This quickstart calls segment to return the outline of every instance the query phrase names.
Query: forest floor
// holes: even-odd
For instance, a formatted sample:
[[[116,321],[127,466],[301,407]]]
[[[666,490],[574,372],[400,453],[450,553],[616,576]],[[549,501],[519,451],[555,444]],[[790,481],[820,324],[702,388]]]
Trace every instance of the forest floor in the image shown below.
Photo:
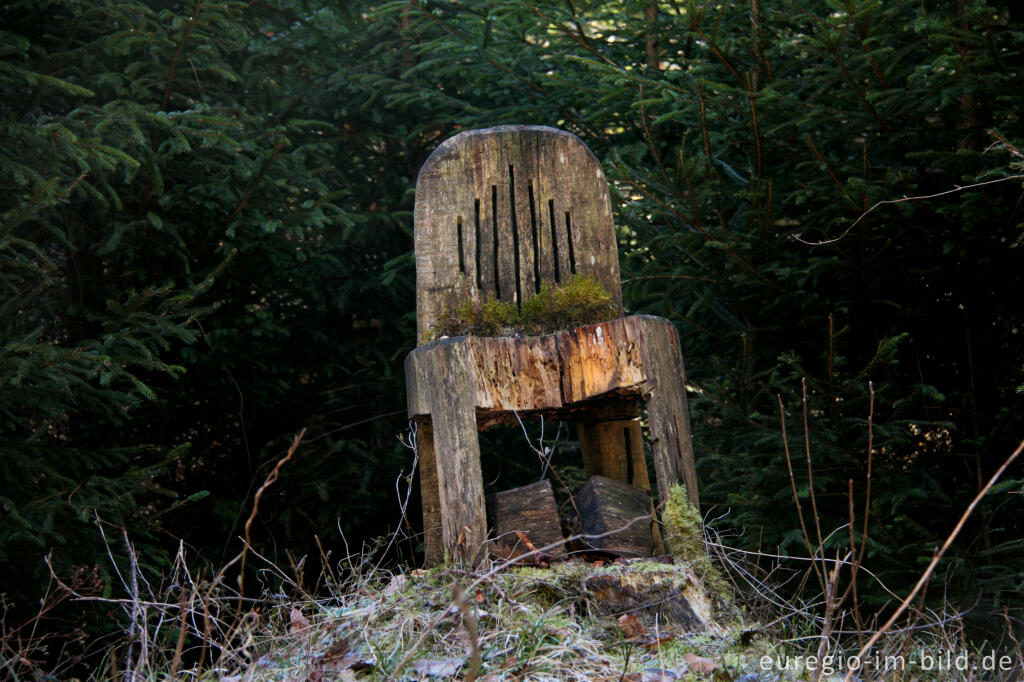
[[[748,565],[726,566],[728,579],[698,573],[700,564],[669,556],[643,559],[590,558],[525,565],[500,562],[472,572],[449,567],[393,573],[353,565],[349,582],[337,585],[333,599],[290,603],[234,638],[248,644],[222,652],[219,678],[227,681],[426,680],[600,680],[640,682],[703,680],[742,682],[805,680],[843,680],[852,667],[851,680],[1020,680],[1021,656],[994,658],[980,648],[967,647],[958,621],[920,613],[913,628],[883,637],[868,656],[858,660],[856,654],[870,633],[849,632],[854,625],[849,613],[825,615],[823,604],[788,604]]]
[[[32,638],[6,638],[0,669],[10,679],[184,680],[234,682],[315,682],[365,680],[553,680],[771,682],[865,680],[1024,680],[1024,656],[1015,640],[1008,649],[970,643],[961,616],[918,608],[858,657],[881,622],[852,600],[842,600],[834,588],[840,562],[832,562],[831,599],[818,596],[800,602],[778,589],[783,582],[811,587],[830,562],[805,562],[802,573],[782,569],[780,558],[734,550],[709,535],[697,557],[622,558],[590,552],[557,558],[531,551],[510,559],[486,558],[469,571],[456,561],[430,569],[383,568],[377,551],[357,552],[336,562],[321,556],[324,569],[315,585],[302,585],[304,559],[287,571],[254,555],[262,594],[242,599],[220,571],[211,579],[188,567],[181,552],[165,587],[152,588],[142,573],[120,572],[127,596],[87,596],[60,582],[67,598],[103,602],[125,628],[104,640],[99,656],[58,661],[44,669],[45,643],[32,648]]]

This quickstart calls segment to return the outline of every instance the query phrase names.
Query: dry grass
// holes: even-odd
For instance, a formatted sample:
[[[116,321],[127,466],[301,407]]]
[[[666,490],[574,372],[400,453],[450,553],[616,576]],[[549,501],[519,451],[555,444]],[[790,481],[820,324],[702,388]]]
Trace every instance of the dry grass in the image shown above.
[[[46,651],[51,637],[41,627],[48,612],[65,601],[95,602],[120,613],[124,629],[117,641],[105,642],[100,662],[84,675],[91,679],[156,680],[294,681],[424,679],[503,680],[774,680],[1024,680],[1024,656],[1018,641],[970,643],[956,609],[928,610],[918,589],[927,583],[926,574],[910,596],[892,593],[892,616],[884,624],[857,601],[856,581],[881,583],[862,562],[863,550],[852,537],[847,555],[828,558],[821,549],[830,535],[849,532],[847,524],[824,535],[816,516],[804,526],[808,557],[779,556],[736,549],[705,526],[704,546],[732,589],[709,590],[701,580],[707,560],[559,561],[548,566],[524,565],[537,557],[529,555],[467,570],[454,564],[426,571],[397,567],[385,570],[376,557],[404,538],[396,536],[335,562],[322,554],[323,573],[311,591],[302,585],[303,561],[284,570],[245,544],[238,556],[216,571],[195,569],[181,547],[162,586],[151,585],[140,570],[130,538],[104,539],[122,544],[127,563],[110,560],[118,578],[115,597],[102,596],[92,573],[63,580],[53,573],[53,586],[37,617],[17,627],[4,622],[0,638],[0,672],[9,679],[68,679],[78,663]],[[248,559],[262,589],[258,597],[244,594],[227,580],[228,569]],[[802,602],[783,595],[782,586],[794,580],[819,588]],[[629,603],[608,594],[609,581],[642,598]],[[681,596],[698,619],[676,618],[672,606]],[[849,528],[855,523],[851,488]],[[300,435],[279,466],[295,451]]]
[[[257,598],[242,600],[216,573],[207,581],[194,574],[180,551],[166,586],[157,591],[145,583],[136,565],[121,568],[122,597],[109,599],[78,592],[74,585],[57,583],[68,599],[98,600],[123,610],[126,629],[91,676],[95,679],[159,680],[294,681],[419,679],[512,680],[838,680],[868,634],[857,629],[850,614],[836,611],[822,649],[827,606],[822,595],[798,605],[782,597],[776,586],[792,576],[796,558],[760,555],[733,549],[712,533],[705,544],[734,589],[735,595],[690,596],[708,627],[688,628],[663,616],[658,596],[702,589],[690,563],[677,560],[564,561],[545,567],[493,563],[471,572],[452,566],[424,570],[383,570],[374,559],[372,548],[345,558],[323,577],[322,595],[307,594],[291,574],[252,552],[266,590]],[[980,666],[990,648],[967,642],[959,614],[918,610],[904,625],[883,632],[860,679],[905,680],[1014,680],[1024,669],[1019,647],[1000,653],[1012,659],[1012,669],[992,672],[956,670],[958,656]],[[628,622],[630,614],[611,609],[599,586],[609,575],[650,589],[651,601],[634,610],[640,630]],[[8,658],[4,669],[11,679],[40,679],[40,670]],[[886,660],[902,661],[903,670],[883,670]],[[843,565],[833,560],[822,565],[833,573]]]

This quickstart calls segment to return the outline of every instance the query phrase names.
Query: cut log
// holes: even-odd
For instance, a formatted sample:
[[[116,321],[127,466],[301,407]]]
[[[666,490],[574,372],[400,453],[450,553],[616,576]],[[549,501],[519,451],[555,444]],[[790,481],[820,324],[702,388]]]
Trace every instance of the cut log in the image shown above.
[[[584,462],[584,469],[587,476],[600,475],[650,491],[651,487],[645,457],[639,415],[639,405],[635,402],[623,404],[622,415],[629,414],[634,418],[603,421],[591,420],[576,423],[579,440]],[[653,554],[663,554],[665,550],[658,524],[652,524]],[[649,500],[649,512],[653,518],[655,511],[653,500]]]
[[[585,538],[586,544],[596,549],[625,556],[649,556],[652,550],[653,542],[651,526],[650,497],[644,489],[601,476],[591,476],[575,499],[580,514],[583,533],[589,537]]]
[[[494,533],[492,552],[504,558],[511,558],[528,552],[532,548],[518,535],[522,533],[533,547],[551,555],[560,555],[565,551],[558,511],[550,481],[544,480],[530,485],[496,493],[487,499]]]

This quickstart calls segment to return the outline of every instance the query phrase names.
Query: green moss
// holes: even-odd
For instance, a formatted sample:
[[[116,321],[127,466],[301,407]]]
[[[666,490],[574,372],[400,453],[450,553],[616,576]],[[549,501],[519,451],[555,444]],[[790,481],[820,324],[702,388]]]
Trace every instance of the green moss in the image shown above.
[[[545,284],[539,293],[525,299],[518,310],[514,304],[489,298],[483,302],[466,299],[457,304],[453,310],[445,312],[428,335],[428,339],[459,335],[494,336],[541,335],[613,319],[621,315],[621,309],[602,285],[591,277],[574,275],[564,285],[553,287]]]
[[[731,587],[712,563],[705,549],[703,538],[703,523],[698,510],[690,503],[685,486],[681,484],[672,485],[661,517],[662,529],[665,541],[671,553],[687,562],[704,581],[707,586],[727,602],[731,601],[732,595]]]

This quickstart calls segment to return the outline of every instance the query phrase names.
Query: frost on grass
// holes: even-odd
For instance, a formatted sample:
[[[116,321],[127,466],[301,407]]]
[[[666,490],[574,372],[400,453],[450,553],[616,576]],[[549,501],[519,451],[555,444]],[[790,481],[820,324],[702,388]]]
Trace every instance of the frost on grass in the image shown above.
[[[682,679],[693,666],[714,664],[731,675],[753,672],[764,651],[746,641],[744,614],[718,599],[702,594],[701,582],[690,565],[684,561],[620,560],[609,564],[569,561],[546,568],[518,567],[481,578],[452,570],[416,571],[373,584],[367,583],[315,608],[314,628],[263,655],[245,677],[252,680],[325,679],[449,679],[465,677],[476,651],[481,661],[479,680],[572,680],[621,679],[623,674],[643,676],[646,671],[663,671],[665,679]],[[465,588],[466,600],[461,606],[453,597],[456,584]],[[632,620],[628,629],[621,619],[625,614]]]

